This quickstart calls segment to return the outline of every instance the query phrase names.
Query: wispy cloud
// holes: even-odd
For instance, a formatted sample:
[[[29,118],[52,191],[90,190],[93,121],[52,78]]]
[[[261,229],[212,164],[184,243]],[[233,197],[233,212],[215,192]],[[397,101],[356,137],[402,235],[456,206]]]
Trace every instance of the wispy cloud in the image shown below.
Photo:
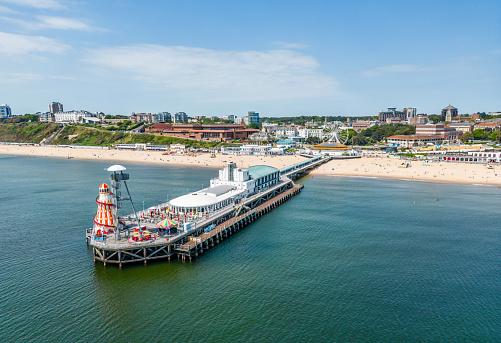
[[[398,73],[421,72],[429,72],[431,69],[420,66],[409,64],[396,64],[394,65],[385,66],[381,67],[378,67],[363,71],[359,72],[361,77],[375,77],[390,73]]]
[[[0,6],[0,13],[8,13],[12,14],[13,13],[17,13],[17,11],[15,11],[5,6],[1,5]]]
[[[87,31],[98,30],[98,28],[89,25],[82,20],[78,19],[61,17],[45,16],[37,16],[38,21],[18,19],[1,16],[0,20],[12,23],[18,25],[27,30],[32,30],[32,31],[45,29],[68,30]]]
[[[501,49],[493,49],[495,50],[491,50],[490,53],[495,54],[501,54]]]
[[[34,82],[39,81],[44,79],[44,75],[35,73],[5,72],[0,72],[0,78],[2,79],[2,83],[5,84],[20,84],[30,82]]]
[[[35,52],[41,52],[62,53],[71,48],[70,46],[60,43],[54,39],[42,36],[33,36],[0,32],[0,55],[20,55]]]
[[[274,42],[273,44],[283,49],[303,49],[308,48],[308,45],[300,43],[281,42]]]
[[[16,6],[29,7],[41,9],[61,9],[66,7],[63,1],[53,0],[0,0],[0,2],[5,3],[16,5]]]
[[[321,74],[318,70],[319,64],[313,57],[288,50],[256,51],[219,51],[208,49],[177,46],[140,45],[107,48],[89,51],[85,61],[112,74],[113,77],[119,76],[139,80],[156,88],[170,93],[181,91],[186,95],[205,101],[223,101],[260,100],[306,98],[332,95],[336,93],[337,83],[332,77]]]

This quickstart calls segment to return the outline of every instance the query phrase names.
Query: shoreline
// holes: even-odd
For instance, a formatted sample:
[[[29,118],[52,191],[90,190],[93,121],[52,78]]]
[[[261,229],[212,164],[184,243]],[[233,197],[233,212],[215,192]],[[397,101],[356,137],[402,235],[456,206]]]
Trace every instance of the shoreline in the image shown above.
[[[487,169],[484,164],[474,164],[443,162],[406,161],[410,164],[409,168],[399,168],[403,160],[387,157],[363,157],[358,159],[332,160],[311,171],[310,175],[340,176],[389,179],[398,180],[464,184],[501,186],[501,166],[493,165],[493,169]],[[243,155],[228,155],[216,154],[214,158],[208,153],[176,155],[162,155],[162,151],[132,151],[111,149],[75,148],[51,146],[0,145],[0,155],[6,155],[89,160],[101,160],[113,163],[127,164],[127,162],[201,167],[220,168],[230,162],[236,163],[238,167],[246,168],[250,166],[263,164],[272,166],[278,169],[304,160],[307,158],[296,155],[275,156]]]

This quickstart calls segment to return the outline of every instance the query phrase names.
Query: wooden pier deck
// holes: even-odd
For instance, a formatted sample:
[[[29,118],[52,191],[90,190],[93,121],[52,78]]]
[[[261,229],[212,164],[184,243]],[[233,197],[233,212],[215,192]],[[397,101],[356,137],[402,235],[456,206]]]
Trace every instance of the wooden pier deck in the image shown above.
[[[257,207],[245,213],[230,219],[218,225],[210,231],[195,237],[191,236],[189,241],[175,248],[178,258],[184,260],[187,258],[191,259],[208,250],[249,224],[253,222],[264,214],[270,211],[300,192],[304,186],[302,185],[294,185],[293,187],[277,196],[263,203]]]

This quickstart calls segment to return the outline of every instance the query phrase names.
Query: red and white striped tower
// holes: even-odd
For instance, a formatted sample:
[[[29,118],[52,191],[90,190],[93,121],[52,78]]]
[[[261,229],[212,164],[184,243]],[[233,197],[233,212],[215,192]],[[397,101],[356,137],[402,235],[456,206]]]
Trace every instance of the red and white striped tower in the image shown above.
[[[99,188],[99,197],[96,198],[96,202],[98,205],[97,213],[94,218],[94,222],[93,235],[96,236],[106,235],[115,231],[117,225],[116,210],[116,206],[113,198],[110,193],[110,189],[107,184],[103,183]]]

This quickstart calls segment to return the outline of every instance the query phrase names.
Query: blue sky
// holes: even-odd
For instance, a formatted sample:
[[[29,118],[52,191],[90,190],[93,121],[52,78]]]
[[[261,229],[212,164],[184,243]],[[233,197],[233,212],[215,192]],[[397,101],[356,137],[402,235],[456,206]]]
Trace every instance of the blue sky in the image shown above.
[[[111,0],[107,1],[61,0],[0,0],[0,103],[8,103],[16,114],[46,111],[50,101],[62,102],[66,110],[83,109],[114,114],[137,112],[183,111],[190,115],[242,115],[252,110],[264,116],[328,115],[371,116],[388,107],[416,107],[419,113],[437,113],[450,103],[462,113],[501,111],[501,2],[497,0],[461,1],[258,1],[153,1]]]

